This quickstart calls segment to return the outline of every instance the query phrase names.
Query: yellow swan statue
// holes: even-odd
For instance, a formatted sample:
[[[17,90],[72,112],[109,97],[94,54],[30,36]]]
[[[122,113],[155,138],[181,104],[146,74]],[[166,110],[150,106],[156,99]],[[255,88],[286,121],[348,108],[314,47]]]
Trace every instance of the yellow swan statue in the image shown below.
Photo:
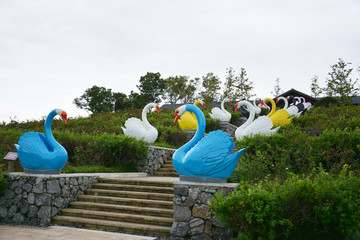
[[[269,98],[265,98],[267,99],[265,100],[270,102],[272,106],[272,110],[271,111],[267,116],[272,120],[274,128],[275,127],[289,125],[294,117],[289,118],[289,113],[287,110],[283,109],[281,109],[275,112],[276,106],[275,102],[271,99]]]
[[[198,128],[197,119],[194,113],[187,111],[182,115],[178,121],[179,125],[182,130],[195,130]],[[197,106],[197,105],[201,104],[205,110],[205,102],[201,100],[197,100],[193,105]]]

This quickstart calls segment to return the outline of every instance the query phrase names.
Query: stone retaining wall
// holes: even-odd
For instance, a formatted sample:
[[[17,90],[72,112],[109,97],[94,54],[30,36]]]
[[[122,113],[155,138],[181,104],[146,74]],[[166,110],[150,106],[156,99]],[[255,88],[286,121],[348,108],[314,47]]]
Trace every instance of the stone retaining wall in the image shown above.
[[[226,240],[231,238],[232,234],[229,230],[225,228],[223,224],[217,221],[210,209],[209,204],[212,200],[216,192],[222,191],[226,197],[231,192],[235,190],[237,184],[230,184],[226,183],[222,184],[210,183],[199,183],[180,181],[174,183],[174,221],[171,230],[171,240],[186,240],[190,239],[205,240],[211,239]]]
[[[151,146],[149,147],[148,158],[146,160],[144,165],[138,167],[138,171],[144,172],[153,177],[153,173],[159,169],[169,157],[172,157],[173,153],[177,150],[175,149],[165,148],[159,147]]]
[[[46,175],[42,176],[19,173],[9,173],[4,175],[9,184],[5,192],[4,196],[0,197],[0,222],[42,226],[46,226],[50,224],[51,217],[55,216],[59,211],[59,210],[68,206],[70,201],[75,201],[78,195],[83,193],[87,188],[91,188],[91,184],[98,181],[99,176],[91,176],[75,175],[71,177],[69,174],[55,175]]]
[[[236,126],[226,122],[221,122],[220,129],[221,131],[225,132],[231,136],[232,137],[236,136],[235,135],[235,132],[237,128]]]

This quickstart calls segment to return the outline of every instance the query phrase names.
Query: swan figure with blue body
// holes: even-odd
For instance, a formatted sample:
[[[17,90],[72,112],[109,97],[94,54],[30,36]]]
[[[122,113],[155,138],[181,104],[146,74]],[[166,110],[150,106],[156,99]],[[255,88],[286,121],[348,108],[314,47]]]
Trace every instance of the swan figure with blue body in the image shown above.
[[[198,128],[193,138],[187,143],[181,147],[174,153],[172,158],[174,167],[180,176],[180,180],[199,181],[203,181],[226,182],[227,178],[231,175],[234,170],[241,155],[245,150],[245,148],[232,154],[231,151],[234,147],[233,139],[226,133],[219,130],[210,132],[207,136],[203,137],[206,125],[205,118],[201,110],[196,106],[188,104],[189,105],[184,105],[175,110],[175,123],[185,112],[189,111],[195,114],[198,122]]]
[[[50,112],[46,119],[45,124],[44,131],[45,135],[41,133],[35,132],[28,132],[21,136],[17,144],[15,144],[17,151],[20,163],[24,169],[24,173],[49,174],[60,174],[61,169],[65,166],[68,158],[68,154],[64,147],[59,144],[55,139],[52,134],[51,127],[53,119],[56,115],[60,115],[66,125],[67,123],[67,116],[66,112],[60,109],[55,109]]]

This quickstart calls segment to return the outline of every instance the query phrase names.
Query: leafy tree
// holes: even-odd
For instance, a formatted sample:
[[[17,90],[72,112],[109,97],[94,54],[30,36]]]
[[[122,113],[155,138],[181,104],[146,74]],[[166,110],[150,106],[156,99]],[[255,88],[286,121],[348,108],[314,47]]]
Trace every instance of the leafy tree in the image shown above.
[[[141,76],[139,81],[141,85],[136,85],[140,92],[140,95],[143,95],[144,101],[147,102],[159,102],[161,101],[160,97],[163,93],[165,86],[165,80],[161,78],[161,77],[160,73],[155,73],[147,72],[146,76]]]
[[[126,107],[125,103],[127,99],[127,95],[123,93],[113,93],[114,103],[114,110],[116,111],[120,110],[124,110]]]
[[[83,109],[89,111],[93,113],[108,112],[112,112],[114,109],[114,101],[113,94],[111,90],[112,89],[107,89],[104,87],[99,87],[95,85],[92,87],[87,89],[79,98],[75,98],[73,102],[78,108]]]
[[[165,83],[165,88],[163,96],[163,98],[168,100],[170,103],[174,104],[178,102],[183,103],[190,103],[194,101],[196,95],[197,87],[199,83],[200,79],[198,78],[193,79],[189,79],[189,77],[185,76],[177,76],[173,77],[171,76],[165,80],[166,84]]]
[[[234,100],[235,99],[239,99],[242,97],[250,97],[254,96],[252,93],[254,86],[253,82],[248,79],[247,76],[246,70],[243,68],[242,69],[241,67],[239,76],[236,79],[235,84],[234,82],[235,91],[233,95]]]
[[[226,69],[226,76],[224,84],[224,91],[223,98],[228,98],[233,99],[235,94],[235,90],[234,86],[237,80],[236,75],[235,77],[235,72],[232,67]]]
[[[165,89],[164,93],[163,98],[168,100],[171,104],[174,104],[181,100],[183,97],[183,91],[186,87],[187,78],[184,76],[178,76],[172,77],[173,76],[169,77],[165,80],[166,84],[165,85]]]
[[[331,97],[340,97],[341,102],[346,103],[350,103],[352,97],[356,95],[359,89],[355,87],[357,80],[353,81],[350,77],[350,75],[353,69],[351,68],[347,68],[347,65],[349,65],[352,63],[346,63],[339,57],[339,62],[331,66],[332,71],[327,74],[331,77],[327,79],[327,86],[325,90],[327,95]]]
[[[137,109],[143,108],[146,104],[150,102],[146,97],[145,95],[142,95],[136,92],[132,91],[131,91],[130,95],[129,93],[127,100],[126,98],[123,103],[124,109],[135,108],[139,108]]]
[[[279,79],[281,78],[277,78],[275,81],[274,91],[271,91],[271,95],[272,93],[275,97],[280,95],[282,91],[279,84],[280,83]]]
[[[320,95],[323,91],[321,87],[319,86],[318,81],[318,77],[317,75],[313,75],[315,76],[310,80],[312,81],[311,86],[311,91],[313,96],[315,97],[319,97]]]
[[[212,73],[209,73],[202,77],[203,82],[202,83],[203,90],[201,92],[201,96],[203,100],[203,101],[208,102],[215,101],[213,100],[218,100],[219,92],[220,88],[221,89],[220,85],[221,81],[220,80],[217,76]]]

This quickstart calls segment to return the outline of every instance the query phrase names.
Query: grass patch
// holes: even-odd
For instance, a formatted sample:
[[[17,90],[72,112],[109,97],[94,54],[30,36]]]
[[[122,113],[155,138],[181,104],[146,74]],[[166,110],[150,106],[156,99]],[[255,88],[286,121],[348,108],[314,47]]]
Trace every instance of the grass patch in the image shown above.
[[[136,168],[134,166],[128,165],[121,166],[107,167],[101,165],[87,166],[76,166],[66,165],[62,170],[62,172],[69,173],[111,173],[130,172],[137,172]]]

